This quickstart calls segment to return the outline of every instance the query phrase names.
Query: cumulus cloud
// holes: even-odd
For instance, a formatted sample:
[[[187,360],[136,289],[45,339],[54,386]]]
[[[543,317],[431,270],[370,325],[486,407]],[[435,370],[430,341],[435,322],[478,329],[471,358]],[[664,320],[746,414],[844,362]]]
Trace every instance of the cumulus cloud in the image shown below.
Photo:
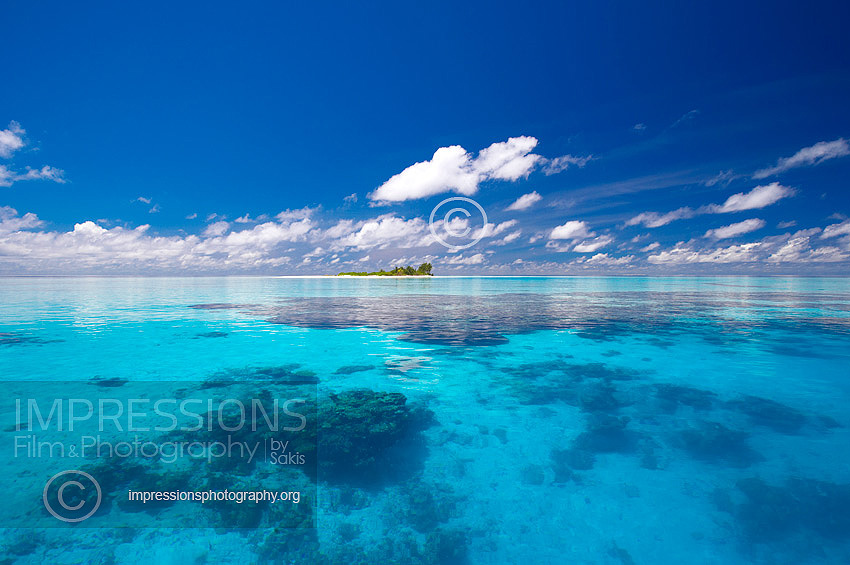
[[[669,265],[695,263],[729,263],[758,261],[759,257],[756,252],[762,244],[757,242],[709,250],[696,250],[686,246],[677,246],[670,250],[666,250],[647,257],[648,262],[655,264],[665,264]]]
[[[9,158],[18,150],[24,147],[25,143],[23,137],[25,130],[15,121],[11,121],[6,129],[0,130],[0,157]]]
[[[34,213],[27,213],[19,217],[17,210],[8,206],[2,206],[0,209],[0,234],[36,228],[42,226],[43,222]]]
[[[589,225],[585,221],[571,220],[554,228],[549,235],[549,239],[554,240],[574,240],[589,237],[596,235],[589,229]]]
[[[642,252],[647,252],[652,251],[660,247],[660,243],[656,242],[653,242],[644,247],[639,250]]]
[[[480,151],[478,156],[472,163],[473,167],[482,176],[482,180],[487,179],[494,179],[514,181],[527,176],[543,158],[531,152],[539,142],[536,138],[528,136],[521,136],[514,138],[510,138],[505,142],[498,142]]]
[[[37,180],[47,180],[59,183],[65,183],[64,171],[51,166],[43,166],[39,168],[26,167],[25,171],[21,172],[12,169],[5,165],[0,165],[0,187],[8,187],[18,181]],[[27,145],[24,137],[25,131],[17,122],[12,121],[6,129],[0,130],[0,157],[10,159],[14,153]]]
[[[500,245],[505,245],[510,243],[518,239],[522,234],[522,230],[517,230],[505,236],[495,244]]]
[[[508,220],[498,224],[488,223],[478,230],[472,235],[472,239],[478,239],[496,236],[517,225],[518,224],[517,220]],[[465,218],[458,218],[461,225],[452,226],[452,233],[458,233],[462,232],[468,222]]]
[[[583,241],[574,246],[573,251],[581,253],[593,253],[613,242],[613,237],[606,235],[601,235],[597,237],[589,240]]]
[[[204,236],[209,237],[221,236],[227,232],[230,226],[230,224],[226,221],[218,221],[211,224],[206,227],[203,233]]]
[[[69,231],[33,231],[43,224],[34,214],[19,215],[13,208],[1,208],[0,213],[0,255],[4,256],[6,268],[25,269],[40,272],[108,272],[115,270],[122,272],[144,272],[154,270],[186,270],[191,271],[245,269],[278,266],[289,262],[290,258],[277,252],[277,248],[282,242],[303,241],[314,226],[309,219],[280,222],[268,222],[249,229],[225,233],[220,229],[209,229],[200,236],[158,236],[149,234],[149,224],[131,229],[119,226],[108,229],[88,220],[78,223]]]
[[[579,258],[573,262],[576,263],[587,265],[614,266],[630,264],[634,258],[633,254],[621,257],[613,257],[606,253],[598,253],[589,258]]]
[[[359,250],[365,250],[373,248],[383,249],[391,245],[396,247],[405,248],[430,245],[434,241],[428,229],[427,222],[420,218],[414,218],[407,220],[392,214],[386,214],[370,220],[359,222],[345,220],[338,223],[324,233],[324,237],[331,238],[335,248],[353,248]]]
[[[754,188],[750,191],[746,193],[737,193],[731,196],[721,205],[709,205],[708,211],[714,213],[725,213],[749,210],[754,209],[760,209],[773,204],[782,199],[794,195],[795,191],[788,187],[782,185],[777,182],[774,182],[767,185],[761,185]]]
[[[724,239],[736,237],[762,228],[767,224],[764,220],[755,218],[742,221],[718,228],[708,230],[703,237],[718,239]]]
[[[832,224],[826,227],[821,235],[822,240],[823,239],[835,237],[842,235],[850,235],[850,220],[846,220],[840,223]]]
[[[845,261],[850,259],[850,253],[835,246],[811,247],[811,232],[801,231],[792,236],[776,251],[768,257],[767,261],[774,263],[831,263]]]
[[[475,156],[459,145],[438,148],[430,160],[415,163],[389,179],[367,196],[375,202],[397,202],[422,198],[446,192],[453,192],[468,196],[476,193],[481,183],[488,180],[514,181],[526,177],[540,165],[549,174],[562,171],[571,164],[583,166],[586,158],[565,156],[550,160],[531,152],[539,144],[536,138],[529,136],[512,137],[504,142],[497,142],[482,150]]]
[[[243,224],[252,223],[263,222],[268,220],[269,216],[266,214],[262,214],[255,218],[251,218],[250,214],[245,214],[235,219],[234,222]]]
[[[663,214],[656,212],[644,212],[637,215],[628,220],[624,225],[629,226],[642,224],[646,227],[653,228],[664,226],[676,220],[693,218],[698,215],[728,213],[764,208],[796,193],[794,189],[782,185],[776,182],[765,185],[757,186],[748,192],[737,193],[732,195],[722,204],[709,204],[695,209],[684,207]]]
[[[816,165],[824,161],[844,156],[850,155],[850,147],[846,139],[840,138],[831,142],[821,141],[811,146],[801,149],[790,157],[780,158],[775,166],[759,170],[753,174],[753,178],[760,179],[779,174],[793,168]]]
[[[834,263],[850,260],[850,247],[845,249],[832,245],[820,247],[813,245],[813,237],[822,232],[820,228],[810,228],[792,233],[765,237],[758,241],[737,245],[713,248],[700,248],[697,240],[679,243],[671,249],[658,252],[647,257],[650,264],[671,266],[704,263],[717,263],[721,264],[734,263]]]
[[[485,258],[482,253],[478,253],[473,255],[465,257],[462,255],[458,255],[451,258],[445,262],[452,265],[479,265],[485,263]]]
[[[525,210],[542,200],[542,196],[534,190],[533,192],[522,195],[504,210],[508,211],[520,211]]]

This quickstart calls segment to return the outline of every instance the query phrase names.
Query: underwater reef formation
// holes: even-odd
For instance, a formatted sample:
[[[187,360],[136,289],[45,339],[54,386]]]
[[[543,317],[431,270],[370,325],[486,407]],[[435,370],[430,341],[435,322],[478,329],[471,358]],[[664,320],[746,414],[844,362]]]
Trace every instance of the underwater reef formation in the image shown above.
[[[314,371],[298,369],[302,366],[297,363],[283,365],[234,368],[214,373],[204,381],[201,387],[202,390],[230,386],[236,383],[302,384],[317,383],[318,379]]]
[[[323,478],[333,481],[369,481],[401,467],[405,462],[403,457],[396,459],[389,455],[398,447],[398,455],[410,455],[407,449],[416,444],[416,434],[432,423],[433,414],[429,409],[409,405],[405,396],[400,393],[377,392],[365,389],[354,389],[331,395],[319,402],[317,436],[320,453],[320,472]]]
[[[665,411],[670,413],[674,412],[681,406],[687,406],[700,411],[711,410],[718,395],[712,392],[679,385],[663,383],[654,385],[654,391],[662,407]]]
[[[757,477],[741,479],[736,485],[737,492],[722,491],[716,494],[716,502],[720,509],[733,515],[736,519],[746,540],[759,543],[782,541],[793,535],[815,535],[825,540],[844,542],[850,541],[850,484],[838,484],[807,478],[790,477],[783,486],[774,486]],[[744,499],[737,503],[735,498]]]
[[[792,408],[771,400],[753,396],[745,396],[740,399],[728,402],[728,406],[747,415],[753,424],[764,426],[780,433],[791,434],[797,433],[807,420],[803,414]]]
[[[373,365],[346,365],[342,366],[335,370],[333,374],[342,375],[348,375],[371,370],[375,368]]]
[[[681,448],[694,458],[706,462],[744,468],[764,460],[762,456],[753,450],[748,443],[748,434],[742,431],[730,429],[720,423],[709,421],[697,421],[692,426],[677,432],[674,438],[674,445]]]

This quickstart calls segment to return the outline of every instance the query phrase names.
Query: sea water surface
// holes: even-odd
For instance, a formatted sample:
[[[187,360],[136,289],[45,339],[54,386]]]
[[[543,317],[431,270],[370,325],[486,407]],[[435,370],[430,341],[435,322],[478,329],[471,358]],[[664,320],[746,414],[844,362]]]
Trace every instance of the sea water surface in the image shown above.
[[[119,389],[138,383],[217,383],[216,379],[274,384],[295,377],[314,384],[319,418],[331,423],[318,435],[318,475],[300,479],[316,491],[303,507],[307,527],[292,528],[286,517],[260,505],[235,517],[218,508],[212,521],[191,503],[130,508],[133,520],[118,527],[125,506],[107,503],[81,527],[31,527],[27,517],[49,518],[29,491],[68,463],[13,457],[6,437],[0,455],[5,490],[0,552],[1,563],[496,563],[731,564],[850,563],[850,278],[445,278],[422,279],[222,277],[218,278],[2,278],[0,286],[0,381],[81,384]],[[216,477],[260,487],[278,471],[271,465],[221,470]],[[125,489],[127,467],[115,466],[104,488]]]

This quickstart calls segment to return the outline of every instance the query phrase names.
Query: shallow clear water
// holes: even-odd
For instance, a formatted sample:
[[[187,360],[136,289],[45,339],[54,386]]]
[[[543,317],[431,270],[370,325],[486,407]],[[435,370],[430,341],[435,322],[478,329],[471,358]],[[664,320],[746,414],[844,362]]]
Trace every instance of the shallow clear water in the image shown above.
[[[319,407],[356,390],[403,394],[413,416],[388,435],[377,430],[400,415],[383,404],[368,413],[352,402],[348,422],[360,445],[338,450],[320,435],[315,529],[273,530],[269,515],[258,515],[259,526],[248,528],[153,528],[179,509],[147,509],[136,514],[145,528],[113,528],[119,508],[103,509],[82,528],[24,528],[7,517],[1,540],[8,562],[307,563],[848,563],[850,554],[850,278],[441,278],[427,279],[197,278],[0,278],[0,375],[4,381],[203,382],[222,377],[268,382],[284,375],[307,375],[317,380]],[[57,466],[3,455],[6,488],[45,481]],[[268,467],[232,472],[258,485],[269,478]],[[42,503],[9,494],[19,508]],[[192,525],[191,509],[183,509],[184,524]]]

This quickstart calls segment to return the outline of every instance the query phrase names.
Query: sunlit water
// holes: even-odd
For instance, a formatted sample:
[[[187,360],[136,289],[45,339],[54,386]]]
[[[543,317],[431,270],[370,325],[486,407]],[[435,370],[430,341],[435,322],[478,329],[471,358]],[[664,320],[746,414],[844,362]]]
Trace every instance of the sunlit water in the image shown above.
[[[849,563],[850,547],[850,278],[443,278],[426,279],[167,278],[0,278],[0,374],[5,381],[205,381],[218,376],[267,380],[284,373],[316,376],[320,400],[354,390],[403,393],[408,405],[430,415],[386,444],[366,445],[377,458],[367,474],[335,461],[334,473],[319,473],[315,529],[273,532],[265,515],[260,527],[241,529],[111,528],[109,509],[93,517],[88,528],[19,528],[5,520],[2,563],[552,563]],[[6,480],[46,480],[48,470],[2,455]],[[140,512],[139,523],[150,526],[169,509]],[[257,484],[267,476],[254,469]]]

